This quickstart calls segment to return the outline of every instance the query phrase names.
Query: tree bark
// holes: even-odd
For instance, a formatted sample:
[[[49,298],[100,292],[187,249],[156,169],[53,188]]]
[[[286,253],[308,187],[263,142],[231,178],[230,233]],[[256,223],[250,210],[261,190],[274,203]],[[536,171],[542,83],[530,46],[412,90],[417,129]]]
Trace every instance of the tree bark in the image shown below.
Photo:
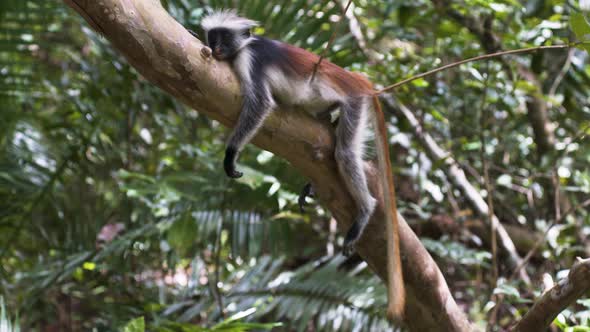
[[[201,54],[203,44],[189,33],[162,8],[159,0],[63,0],[76,11],[96,30],[105,36],[139,73],[164,90],[198,111],[228,127],[232,127],[237,119],[240,108],[239,84],[229,65]],[[293,112],[282,109],[271,115],[252,142],[258,146],[288,160],[292,165],[312,182],[320,200],[335,216],[342,230],[346,230],[352,222],[354,204],[338,174],[333,155],[333,130],[329,124],[318,122],[302,112]],[[407,294],[405,323],[411,331],[473,331],[466,317],[454,300],[440,270],[402,217],[400,216],[401,248]],[[381,203],[357,247],[358,252],[381,279],[386,281],[386,235]],[[379,197],[377,179],[374,168],[368,163],[366,169],[372,191]]]
[[[568,277],[560,281],[552,288],[544,293],[533,306],[518,323],[513,330],[517,332],[530,332],[545,331],[558,314],[585,294],[590,290],[590,259],[582,259],[578,258],[576,263],[572,267],[569,272]]]

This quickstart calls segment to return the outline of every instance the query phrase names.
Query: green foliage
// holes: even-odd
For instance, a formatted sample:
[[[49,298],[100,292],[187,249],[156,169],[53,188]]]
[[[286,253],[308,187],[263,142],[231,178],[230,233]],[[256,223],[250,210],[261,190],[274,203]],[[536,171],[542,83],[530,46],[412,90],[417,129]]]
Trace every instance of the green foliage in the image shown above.
[[[271,317],[277,320],[288,318],[287,328],[304,332],[311,322],[319,330],[328,331],[354,330],[369,326],[380,331],[388,330],[388,325],[383,312],[375,309],[375,305],[381,307],[385,305],[385,287],[375,278],[369,278],[359,275],[360,270],[344,273],[344,259],[340,256],[336,258],[325,257],[308,263],[293,271],[282,271],[283,260],[275,260],[269,257],[262,257],[257,263],[252,265],[248,272],[225,291],[229,306],[235,307],[237,311],[247,311],[253,307],[258,308],[252,317]],[[219,307],[214,299],[205,297],[196,301],[187,301],[170,306],[164,313],[168,316],[178,316],[180,321],[190,321],[206,312],[210,312],[214,315],[219,315]],[[334,320],[329,317],[339,316],[339,320]],[[339,278],[333,277],[339,274]]]
[[[165,327],[158,327],[157,330],[164,332],[180,331],[185,332],[199,332],[222,331],[235,332],[258,331],[263,331],[270,330],[276,327],[281,327],[282,323],[252,323],[242,322],[241,320],[255,312],[255,309],[251,309],[245,312],[239,312],[232,316],[224,320],[210,328],[205,328],[195,327],[194,325],[185,323],[175,323],[171,322],[165,323]]]
[[[590,26],[583,14],[577,13],[573,13],[570,18],[570,22],[572,29],[579,40],[585,43],[580,46],[590,53],[590,45],[585,42],[590,42],[588,39],[590,35]]]
[[[489,262],[491,258],[491,253],[484,251],[480,251],[471,249],[460,243],[443,238],[440,240],[422,239],[421,241],[426,248],[433,254],[445,259],[458,263],[465,266],[478,266],[489,267]]]
[[[144,332],[145,330],[145,324],[144,317],[140,317],[130,321],[122,330],[122,332]]]

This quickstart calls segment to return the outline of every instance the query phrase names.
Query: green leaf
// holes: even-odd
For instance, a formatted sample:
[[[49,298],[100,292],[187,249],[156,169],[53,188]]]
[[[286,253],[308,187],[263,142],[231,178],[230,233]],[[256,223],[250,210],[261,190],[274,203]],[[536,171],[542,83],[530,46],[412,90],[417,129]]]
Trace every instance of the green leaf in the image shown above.
[[[590,42],[590,26],[582,13],[573,13],[570,19],[571,28],[575,34],[578,39],[582,42],[585,42],[577,47],[585,50],[590,54],[590,44],[585,44]]]
[[[145,330],[145,324],[144,317],[140,317],[131,321],[123,328],[122,332],[144,332]]]
[[[214,326],[211,330],[214,331],[233,331],[238,332],[256,330],[260,331],[263,330],[270,330],[276,327],[282,326],[282,323],[252,323],[240,322],[240,320],[256,312],[256,308],[250,308],[250,309],[243,311],[237,313],[218,324]]]
[[[428,87],[429,85],[428,81],[427,81],[422,78],[420,78],[413,81],[412,80],[412,85],[416,86],[417,87]]]
[[[189,213],[187,214],[180,219],[174,222],[170,229],[169,228],[167,239],[170,245],[182,256],[188,253],[189,250],[193,245],[198,234],[198,228],[196,223]]]

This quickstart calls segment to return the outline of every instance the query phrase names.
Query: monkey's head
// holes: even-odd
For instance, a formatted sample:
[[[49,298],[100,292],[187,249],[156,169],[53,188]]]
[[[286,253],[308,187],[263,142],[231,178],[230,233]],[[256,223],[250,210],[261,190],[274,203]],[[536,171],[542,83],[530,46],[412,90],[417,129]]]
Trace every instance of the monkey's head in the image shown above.
[[[227,60],[236,56],[238,52],[250,42],[251,38],[251,29],[259,24],[249,19],[238,16],[234,10],[215,11],[203,19],[201,25],[206,34],[206,43],[211,48],[213,56],[218,60]]]

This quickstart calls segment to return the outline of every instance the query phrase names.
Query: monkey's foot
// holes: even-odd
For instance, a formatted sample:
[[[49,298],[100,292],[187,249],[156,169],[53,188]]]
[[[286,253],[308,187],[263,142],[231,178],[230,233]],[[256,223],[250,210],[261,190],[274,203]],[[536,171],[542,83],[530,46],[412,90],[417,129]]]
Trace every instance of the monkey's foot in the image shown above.
[[[228,177],[235,179],[239,178],[243,176],[243,173],[235,170],[235,169],[231,170],[226,170],[226,173]]]
[[[224,164],[223,162],[224,169],[228,177],[236,179],[236,178],[240,178],[243,174],[242,172],[236,171],[236,162],[238,158],[239,152],[237,148],[231,146],[227,146],[225,153]]]
[[[361,230],[358,222],[355,222],[348,231],[344,241],[343,248],[343,254],[346,256],[351,256],[355,251],[355,245],[359,239],[361,234]]]
[[[315,196],[315,192],[311,184],[312,183],[307,183],[303,188],[300,194],[298,199],[298,203],[301,213],[305,212],[304,211],[304,207],[306,203],[306,198],[309,197],[313,197]]]
[[[355,249],[354,244],[356,243],[348,243],[350,244],[345,244],[343,248],[343,255],[347,257],[348,257],[352,256],[355,252]]]

